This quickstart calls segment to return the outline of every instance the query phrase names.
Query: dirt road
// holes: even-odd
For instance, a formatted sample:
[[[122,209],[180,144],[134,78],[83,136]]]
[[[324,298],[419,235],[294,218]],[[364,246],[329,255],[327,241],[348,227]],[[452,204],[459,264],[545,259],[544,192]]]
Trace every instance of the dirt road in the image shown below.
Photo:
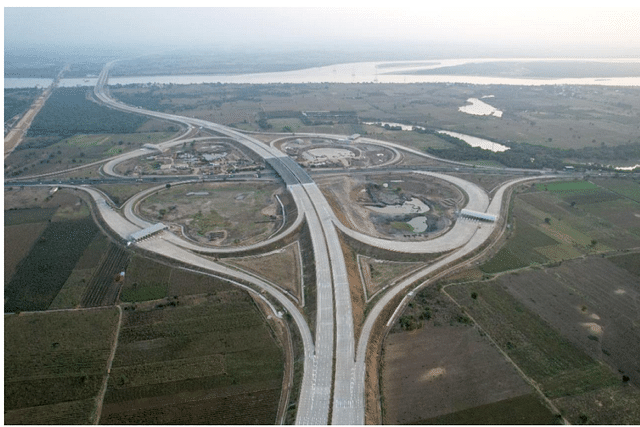
[[[32,104],[29,109],[7,135],[4,140],[4,158],[6,159],[22,141],[32,122],[43,106],[55,87],[57,86],[64,73],[69,68],[66,65],[60,72],[50,87],[47,88]]]

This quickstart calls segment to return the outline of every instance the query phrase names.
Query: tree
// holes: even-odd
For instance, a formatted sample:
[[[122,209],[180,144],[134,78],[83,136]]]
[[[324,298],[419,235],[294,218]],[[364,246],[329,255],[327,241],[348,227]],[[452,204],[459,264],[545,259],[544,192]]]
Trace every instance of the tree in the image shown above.
[[[168,183],[164,186],[168,189],[171,188],[171,184],[169,183]]]
[[[546,224],[550,224],[551,220],[549,217],[546,217],[544,220]]]

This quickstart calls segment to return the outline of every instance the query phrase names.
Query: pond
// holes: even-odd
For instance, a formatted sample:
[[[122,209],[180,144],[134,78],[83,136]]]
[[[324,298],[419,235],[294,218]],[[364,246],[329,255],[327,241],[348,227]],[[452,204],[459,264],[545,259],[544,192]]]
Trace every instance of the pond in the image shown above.
[[[402,214],[421,213],[425,213],[430,210],[429,206],[424,203],[418,198],[413,198],[409,201],[405,201],[402,205],[389,205],[384,207],[370,206],[366,207],[375,212],[387,214]]]
[[[417,233],[421,233],[427,230],[428,225],[427,221],[427,217],[423,216],[418,216],[407,222],[413,229],[413,231]]]
[[[503,145],[492,141],[472,136],[450,131],[441,130],[437,132],[444,134],[460,139],[464,141],[468,144],[473,147],[478,147],[495,152],[501,152],[505,151],[509,149],[509,147]]]
[[[502,117],[503,112],[488,104],[476,98],[470,98],[466,101],[470,103],[469,105],[462,106],[457,109],[460,111],[468,114],[475,115],[488,115],[498,117]]]

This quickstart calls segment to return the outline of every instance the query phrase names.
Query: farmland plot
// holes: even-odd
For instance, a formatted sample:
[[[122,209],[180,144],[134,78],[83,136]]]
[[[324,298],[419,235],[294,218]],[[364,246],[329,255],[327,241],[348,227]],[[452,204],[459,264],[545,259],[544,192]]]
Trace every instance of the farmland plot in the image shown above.
[[[532,388],[521,378],[516,370],[476,328],[470,325],[470,321],[450,300],[435,289],[427,288],[419,293],[400,317],[401,329],[411,329],[415,321],[425,324],[422,328],[406,332],[395,326],[392,333],[385,339],[381,380],[384,424],[428,424],[445,422],[453,424],[465,424],[472,423],[489,424],[501,419],[506,424],[528,423],[533,424],[543,424],[553,422],[553,416],[547,408],[540,403]]]
[[[68,278],[81,255],[99,231],[91,218],[86,218],[81,220],[53,222],[45,229],[37,243],[19,265],[11,280],[7,285],[5,291],[5,312],[31,310],[45,310],[51,303]]]
[[[567,339],[554,330],[550,326],[511,295],[500,283],[490,282],[481,282],[447,287],[447,292],[465,307],[475,319],[524,372],[538,383],[548,397],[557,397],[576,394],[614,384],[619,381],[608,368],[594,360]],[[470,298],[473,293],[477,295],[476,299]]]
[[[93,240],[87,247],[75,266],[69,277],[52,302],[48,309],[56,309],[75,308],[79,306],[82,300],[82,296],[86,290],[96,270],[101,266],[105,252],[107,252],[109,245],[109,239],[103,234],[97,234]]]
[[[576,296],[583,297],[582,288],[566,289],[551,286],[554,290],[543,288],[534,297],[528,295],[544,282],[537,280],[533,283],[522,284],[523,294],[516,299],[505,287],[504,280],[519,280],[520,275],[513,274],[492,282],[480,282],[447,287],[447,291],[462,304],[482,327],[523,371],[538,384],[546,396],[550,398],[571,423],[583,423],[590,419],[598,419],[602,423],[608,424],[618,419],[633,419],[637,423],[639,414],[626,410],[621,414],[619,406],[609,401],[605,405],[597,398],[591,398],[592,405],[583,404],[592,396],[622,393],[631,407],[638,407],[640,394],[624,391],[630,387],[637,390],[634,385],[624,383],[620,374],[614,374],[614,370],[601,361],[590,357],[583,349],[595,351],[584,344],[584,336],[597,345],[620,345],[630,339],[639,342],[622,317],[600,329],[597,322],[600,317],[598,308],[575,306]],[[629,351],[620,347],[612,353],[606,349],[601,359],[624,367],[620,370],[632,368],[638,351],[632,347]],[[578,316],[582,316],[584,321],[572,327],[563,325],[563,334],[552,328],[560,322],[570,322]],[[565,299],[563,306],[544,306],[557,297],[558,301]],[[552,325],[529,308],[533,307],[551,319]],[[601,332],[606,328],[611,337],[609,342]],[[574,335],[563,335],[567,330]],[[579,314],[564,313],[572,310]],[[614,309],[611,318],[616,316]]]
[[[114,308],[90,310],[49,312],[5,315],[4,389],[5,397],[5,424],[89,424],[95,405],[95,398],[103,381],[118,319],[118,311]]]
[[[592,257],[585,260],[576,260],[564,263],[559,267],[528,272],[517,275],[507,275],[496,279],[497,283],[502,285],[527,308],[537,314],[570,341],[595,359],[604,361],[620,372],[629,376],[633,384],[640,385],[640,361],[637,356],[640,352],[640,332],[635,324],[640,320],[640,309],[635,302],[640,300],[640,280],[607,260],[597,257]]]
[[[7,284],[13,275],[19,263],[30,251],[35,243],[47,226],[46,222],[32,223],[9,226],[4,227],[4,283]]]
[[[138,256],[134,256],[131,261],[126,271],[125,282],[119,299],[124,302],[131,302],[146,301],[163,298],[167,295],[168,286],[171,276],[172,268],[167,266]]]
[[[170,303],[129,306],[125,313],[117,353],[114,361],[102,415],[101,423],[108,424],[270,424],[275,422],[282,383],[283,367],[283,352],[248,294],[238,290],[226,290],[209,297],[171,299]]]

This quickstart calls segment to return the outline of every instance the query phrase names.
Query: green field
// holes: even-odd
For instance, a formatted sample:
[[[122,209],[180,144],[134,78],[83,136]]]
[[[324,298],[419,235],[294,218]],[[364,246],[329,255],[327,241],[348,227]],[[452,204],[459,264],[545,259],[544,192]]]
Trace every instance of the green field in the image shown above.
[[[50,223],[26,257],[18,265],[15,273],[5,288],[5,312],[40,310],[47,309],[67,280],[86,248],[91,242],[99,231],[91,218],[84,218],[79,220],[69,220]]]
[[[594,180],[595,183],[616,193],[620,195],[628,198],[640,203],[640,182],[636,179],[632,180],[626,179],[601,180]]]
[[[131,261],[126,271],[125,280],[120,296],[120,300],[124,302],[137,302],[153,300],[164,298],[167,294],[172,271],[171,267],[137,256],[134,256]]]
[[[53,312],[13,315],[5,315],[4,386],[5,424],[90,424],[95,405],[95,398],[102,384],[118,318],[118,310],[114,308],[92,310]]]
[[[535,185],[539,191],[543,191],[560,192],[560,193],[577,191],[598,189],[598,186],[590,182],[584,181],[567,181],[563,182],[542,183]]]
[[[513,215],[516,234],[510,235],[504,246],[487,262],[480,268],[486,273],[491,274],[548,262],[556,262],[575,258],[587,254],[629,249],[640,246],[640,203],[625,197],[603,187],[607,185],[633,189],[634,182],[630,180],[603,180],[602,186],[584,181],[571,181],[536,184],[533,191],[516,194],[513,206]]]
[[[55,208],[28,208],[26,209],[17,209],[4,211],[4,225],[9,226],[30,223],[38,223],[48,221],[53,217],[57,209]]]
[[[104,234],[97,234],[90,244],[87,247],[78,261],[73,270],[49,307],[49,309],[65,309],[80,307],[83,295],[91,281],[92,277],[103,261],[103,255],[108,251],[109,240]]]
[[[510,238],[505,245],[500,251],[481,267],[482,271],[489,273],[495,273],[529,266],[533,263],[544,263],[550,259],[538,251],[534,251],[531,249],[544,248],[560,243],[554,239],[527,222],[521,221],[516,221],[516,232],[515,236]],[[520,213],[524,206],[519,206],[517,203],[514,212]]]
[[[150,424],[238,424],[274,423],[282,384],[283,364],[282,351],[250,297],[241,290],[227,290],[210,297],[188,300],[170,300],[176,304],[167,304],[160,308],[153,305],[126,311],[106,396],[101,422],[105,424],[135,423]]]
[[[538,396],[531,394],[521,396],[464,410],[430,419],[420,421],[415,424],[446,425],[472,425],[476,424],[491,425],[538,425],[559,424],[558,419],[552,415],[548,408],[541,402]]]

